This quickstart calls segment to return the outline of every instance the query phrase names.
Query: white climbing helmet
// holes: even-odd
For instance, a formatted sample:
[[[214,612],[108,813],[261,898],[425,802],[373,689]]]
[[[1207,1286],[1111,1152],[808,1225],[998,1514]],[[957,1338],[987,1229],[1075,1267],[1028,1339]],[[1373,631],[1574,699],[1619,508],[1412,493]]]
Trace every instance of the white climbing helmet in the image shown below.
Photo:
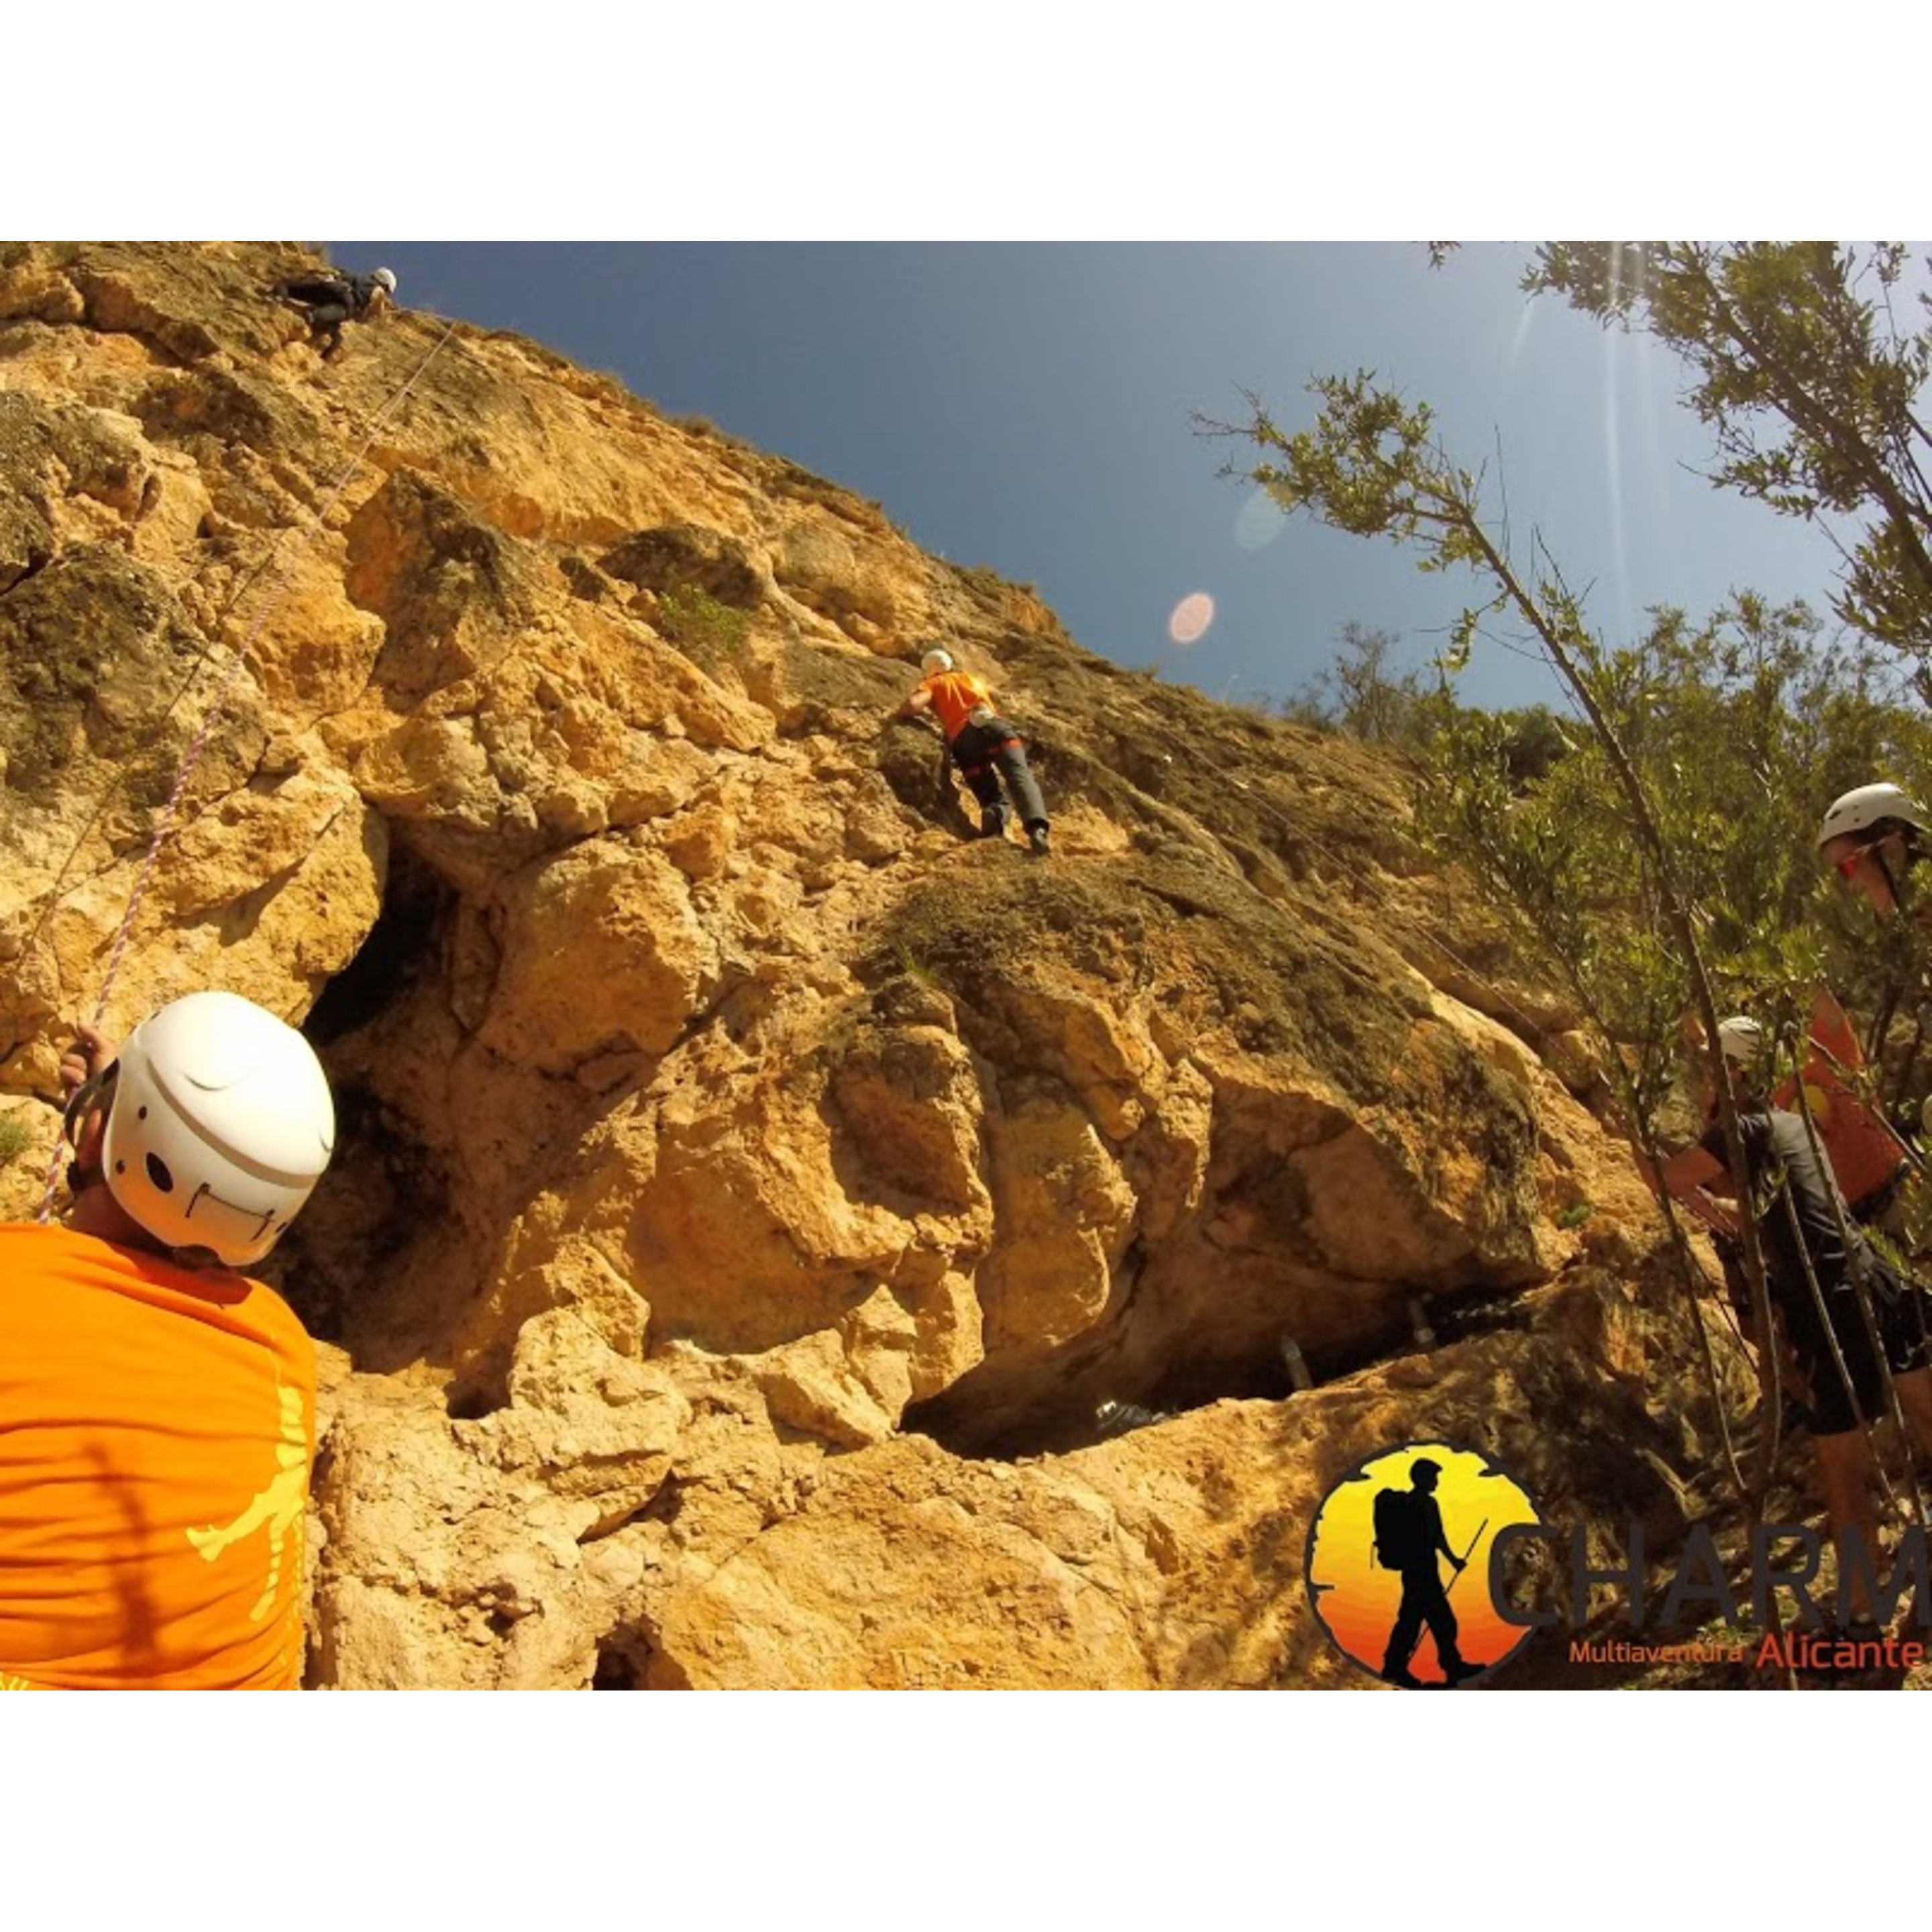
[[[372,280],[388,292],[393,295],[398,286],[397,278],[392,271],[386,266],[376,268],[373,272]]]
[[[105,1179],[121,1208],[165,1247],[208,1249],[229,1267],[242,1268],[262,1259],[300,1210],[327,1166],[334,1142],[334,1115],[328,1081],[312,1048],[295,1029],[248,1000],[224,991],[190,994],[163,1007],[138,1026],[122,1046],[101,1155]]]
[[[921,670],[928,675],[953,670],[954,661],[950,654],[943,649],[934,648],[926,652],[921,660]]]
[[[1832,838],[1866,832],[1888,820],[1899,820],[1921,834],[1928,832],[1923,809],[1897,785],[1886,782],[1859,787],[1841,796],[1828,808],[1820,824],[1814,843],[1820,850]]]
[[[1750,1066],[1758,1060],[1764,1048],[1764,1031],[1759,1022],[1744,1016],[1734,1016],[1720,1021],[1717,1032],[1721,1052],[1727,1060],[1740,1066]]]

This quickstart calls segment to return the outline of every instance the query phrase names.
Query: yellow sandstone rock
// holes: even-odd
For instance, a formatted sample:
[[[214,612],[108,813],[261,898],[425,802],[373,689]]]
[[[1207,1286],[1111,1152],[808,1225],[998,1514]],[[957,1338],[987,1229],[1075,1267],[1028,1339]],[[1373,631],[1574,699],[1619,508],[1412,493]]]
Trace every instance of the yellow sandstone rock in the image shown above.
[[[92,1012],[160,812],[198,734],[206,744],[150,876],[106,1005],[114,1030],[185,989],[228,986],[309,1026],[339,1094],[339,1157],[272,1270],[327,1346],[314,1558],[311,1681],[327,1685],[1235,1685],[1344,1681],[1306,1610],[1302,1545],[1324,1485],[1382,1446],[1436,1432],[1496,1450],[1552,1504],[1604,1505],[1614,1485],[1576,1442],[1623,1441],[1684,1465],[1709,1444],[1665,1399],[1688,1336],[1632,1300],[1651,1226],[1619,1151],[1538,1058],[1549,1040],[1575,1082],[1574,1018],[1467,964],[1481,925],[1406,844],[1399,781],[1360,748],[1131,676],[1080,650],[1032,593],[922,554],[872,504],[698,424],[682,424],[529,342],[404,312],[352,329],[329,364],[262,290],[304,262],[286,248],[2,244],[0,257],[0,1090],[27,1144],[0,1171],[7,1212],[38,1208],[64,1029]],[[885,721],[941,633],[1035,739],[1056,856],[975,841],[929,730]],[[1352,1371],[1412,1348],[1406,1307],[1415,1296],[1504,1301],[1511,1320],[1408,1370]],[[1108,1397],[1187,1412],[1096,1445],[1093,1412]],[[1288,1400],[1284,1335],[1333,1383]]]

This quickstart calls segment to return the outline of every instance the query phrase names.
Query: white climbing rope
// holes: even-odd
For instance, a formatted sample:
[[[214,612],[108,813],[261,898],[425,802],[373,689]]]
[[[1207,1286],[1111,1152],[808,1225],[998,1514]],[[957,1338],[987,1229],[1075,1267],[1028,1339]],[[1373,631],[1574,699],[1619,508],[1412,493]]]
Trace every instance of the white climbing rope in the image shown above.
[[[268,598],[238,645],[216,689],[202,723],[187,749],[166,800],[157,818],[148,848],[115,938],[90,1026],[97,1030],[104,1016],[139,912],[163,846],[172,826],[189,783],[222,716],[229,695],[248,661],[248,654],[285,597],[304,548],[326,526],[327,518],[361,466],[383,422],[400,405],[454,334],[458,324],[452,320],[409,376],[371,417],[362,442],[310,516],[306,530],[299,521],[282,531],[266,560],[271,563],[298,530],[302,537],[271,584]],[[49,1166],[38,1220],[50,1220],[63,1162],[63,1148],[58,1139]]]

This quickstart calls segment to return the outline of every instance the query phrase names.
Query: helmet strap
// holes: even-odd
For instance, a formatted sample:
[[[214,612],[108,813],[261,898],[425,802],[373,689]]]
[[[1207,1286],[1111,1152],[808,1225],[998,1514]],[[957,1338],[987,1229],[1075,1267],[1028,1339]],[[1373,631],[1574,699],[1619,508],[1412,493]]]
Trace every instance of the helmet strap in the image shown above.
[[[1902,914],[1906,910],[1907,880],[1910,863],[1910,848],[1906,864],[1895,871],[1885,850],[1886,841],[1880,840],[1870,848],[1872,855],[1885,876],[1895,908]]]

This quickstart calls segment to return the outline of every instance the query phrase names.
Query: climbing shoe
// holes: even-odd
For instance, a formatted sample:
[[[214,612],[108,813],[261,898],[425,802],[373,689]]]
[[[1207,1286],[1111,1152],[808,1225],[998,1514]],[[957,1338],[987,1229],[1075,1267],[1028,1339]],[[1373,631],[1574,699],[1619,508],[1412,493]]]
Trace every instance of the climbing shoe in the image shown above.
[[[1028,844],[1032,853],[1039,856],[1047,856],[1051,851],[1049,829],[1045,823],[1036,823],[1028,826]]]

